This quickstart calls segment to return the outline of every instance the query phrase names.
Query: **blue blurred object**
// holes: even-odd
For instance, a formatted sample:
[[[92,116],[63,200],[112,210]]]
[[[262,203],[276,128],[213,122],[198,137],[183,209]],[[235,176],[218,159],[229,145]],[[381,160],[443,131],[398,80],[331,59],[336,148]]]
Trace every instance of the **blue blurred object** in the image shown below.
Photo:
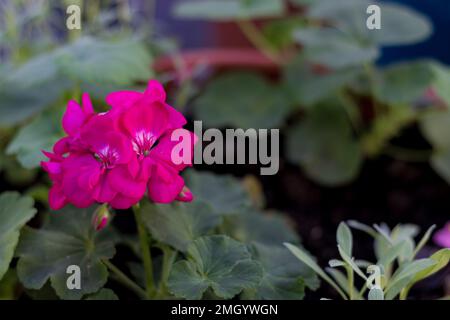
[[[406,60],[422,58],[432,58],[440,61],[446,64],[450,65],[450,0],[390,0],[390,2],[400,3],[408,6],[427,16],[432,21],[434,30],[433,35],[426,41],[416,45],[411,46],[391,47],[383,49],[383,55],[379,62],[382,65],[402,60]]]
[[[410,46],[388,47],[383,49],[383,57],[377,62],[381,65],[385,65],[393,62],[407,60],[423,58],[432,58],[440,61],[446,64],[450,65],[450,0],[383,0],[389,2],[394,2],[406,5],[427,16],[432,21],[434,30],[433,35],[426,41],[418,44]],[[213,44],[215,34],[211,31],[211,26],[208,22],[200,21],[181,20],[174,18],[171,14],[171,9],[174,4],[183,0],[166,0],[157,2],[157,15],[161,28],[159,31],[164,35],[172,36],[176,35],[181,41],[182,48],[197,48],[207,46]]]

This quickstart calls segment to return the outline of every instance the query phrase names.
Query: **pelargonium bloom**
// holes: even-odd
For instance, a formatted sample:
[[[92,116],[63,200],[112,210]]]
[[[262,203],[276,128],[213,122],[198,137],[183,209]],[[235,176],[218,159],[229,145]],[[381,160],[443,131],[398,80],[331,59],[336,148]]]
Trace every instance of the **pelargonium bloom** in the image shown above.
[[[112,110],[102,114],[95,114],[88,96],[83,94],[82,106],[71,100],[63,117],[63,127],[67,135],[56,143],[52,152],[43,152],[50,160],[41,163],[44,170],[48,172],[53,184],[49,194],[49,203],[52,209],[57,210],[70,203],[78,207],[87,207],[94,203],[107,203],[114,208],[121,209],[128,208],[140,201],[146,191],[153,202],[168,203],[175,200],[184,201],[192,201],[192,196],[179,173],[187,166],[192,164],[192,151],[196,136],[181,127],[187,122],[183,115],[165,103],[165,93],[163,88],[157,81],[150,81],[147,90],[143,93],[125,91],[112,93],[107,98],[107,102],[112,105]],[[189,145],[187,153],[188,159],[181,164],[173,161],[172,154],[179,141],[172,137],[181,137],[188,140]]]
[[[445,248],[450,248],[450,222],[448,222],[444,227],[436,232],[433,238],[434,242],[438,245]]]

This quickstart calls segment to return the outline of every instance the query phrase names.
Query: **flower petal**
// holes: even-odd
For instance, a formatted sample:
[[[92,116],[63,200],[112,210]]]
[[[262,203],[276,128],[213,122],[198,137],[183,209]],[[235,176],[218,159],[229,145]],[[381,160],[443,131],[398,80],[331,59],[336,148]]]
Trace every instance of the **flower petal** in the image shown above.
[[[85,116],[81,108],[77,102],[72,100],[68,102],[67,108],[63,116],[62,121],[62,125],[65,132],[69,135],[74,135],[78,133],[82,126],[85,120]]]
[[[171,168],[164,167],[163,165],[156,165],[152,174],[152,176],[148,183],[148,195],[150,199],[157,203],[169,203],[174,201],[178,196],[182,190],[185,184],[183,178],[178,175],[177,171]]]

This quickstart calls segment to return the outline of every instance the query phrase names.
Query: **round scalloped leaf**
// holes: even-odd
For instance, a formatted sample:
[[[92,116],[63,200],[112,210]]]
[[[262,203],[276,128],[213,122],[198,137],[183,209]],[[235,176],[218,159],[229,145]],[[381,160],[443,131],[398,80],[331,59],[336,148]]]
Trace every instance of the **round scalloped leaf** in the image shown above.
[[[125,40],[113,42],[107,42],[102,40],[89,37],[82,37],[72,44],[70,44],[58,50],[57,62],[60,67],[62,72],[71,78],[82,82],[96,84],[100,85],[105,84],[119,84],[126,85],[139,80],[146,80],[151,77],[150,67],[151,61],[151,57],[145,48],[141,43],[131,40]]]
[[[241,214],[233,217],[227,221],[230,235],[237,240],[247,243],[257,242],[266,245],[280,245],[285,242],[295,243],[299,243],[300,240],[297,234],[286,218],[281,214],[277,212],[263,212],[251,210],[247,210]]]
[[[336,29],[330,28],[303,28],[294,32],[294,38],[304,47],[302,54],[308,61],[333,68],[342,68],[360,65],[376,60],[379,56],[379,50],[374,46],[361,43],[348,35]]]
[[[0,195],[0,281],[7,271],[14,254],[19,238],[21,228],[35,215],[36,211],[33,199],[29,197],[23,196],[16,192],[5,192]]]
[[[231,126],[244,129],[251,128],[276,128],[282,125],[286,117],[291,110],[289,102],[281,88],[271,84],[261,76],[255,73],[245,72],[234,72],[222,75],[215,79],[207,85],[203,93],[194,103],[195,110],[197,117],[203,121],[206,126],[214,128]]]
[[[342,107],[335,101],[329,101],[310,110],[304,119],[293,128],[288,136],[287,147],[287,154],[290,161],[300,164],[309,178],[317,182],[322,184],[331,186],[340,185],[351,182],[357,175],[360,169],[362,161],[362,153],[359,143],[353,138],[351,128]]]
[[[170,205],[165,205],[145,204],[141,209],[144,222],[149,230],[151,235],[159,241],[170,245],[180,251],[186,251],[191,242],[204,235],[222,222],[221,216],[214,213],[212,208],[206,203],[198,200],[191,203],[178,203]]]
[[[49,279],[58,296],[63,299],[80,299],[83,295],[97,292],[107,282],[108,272],[106,266],[102,263],[101,259],[111,259],[115,253],[116,236],[111,228],[107,227],[97,233],[91,225],[92,214],[96,208],[80,209],[68,207],[56,213],[52,213],[43,228],[39,229],[25,228],[17,252],[19,259],[17,270],[19,278],[24,286],[31,289],[41,289]],[[81,273],[81,289],[75,289],[69,290],[67,286],[67,280],[70,274],[66,273],[67,268],[72,265],[79,266]]]
[[[195,201],[202,201],[208,203],[216,214],[221,215],[225,215],[239,213],[251,206],[251,202],[250,197],[239,180],[231,175],[219,175],[208,172],[190,171],[187,175],[187,184],[196,199]]]
[[[262,266],[257,262],[252,260],[250,253],[245,245],[228,237],[215,235],[204,237],[196,240],[189,246],[187,254],[187,260],[181,260],[174,264],[168,282],[168,287],[171,292],[178,297],[189,299],[201,299],[204,293],[207,289],[211,289],[217,297],[226,299],[230,299],[241,292],[242,290],[256,287],[260,282],[262,275]]]
[[[53,112],[47,112],[39,116],[25,126],[20,129],[8,146],[6,152],[9,155],[16,155],[18,160],[22,166],[28,169],[39,167],[41,161],[46,160],[41,150],[51,150],[53,145],[63,134],[61,130],[60,118],[60,112],[51,111]]]
[[[335,26],[358,39],[380,45],[407,45],[421,42],[430,36],[432,32],[432,25],[428,18],[421,14],[405,6],[395,4],[379,2],[376,3],[381,9],[381,29],[371,30],[367,28],[367,20],[370,16],[367,13],[367,8],[374,3],[368,0],[342,0],[338,1],[330,0],[319,0],[314,3],[310,10],[310,15],[315,18],[325,19]]]
[[[115,294],[113,290],[105,288],[103,288],[98,291],[98,292],[88,296],[86,299],[87,300],[119,300],[118,296]]]
[[[266,245],[259,243],[253,243],[252,247],[252,251],[254,259],[260,262],[263,268],[263,276],[259,285],[254,290],[246,290],[245,295],[247,298],[269,300],[294,300],[303,299],[305,291],[305,286],[315,291],[319,285],[318,278],[314,271],[296,258],[287,248],[281,245],[276,246],[270,245]]]
[[[397,64],[386,68],[378,74],[375,89],[375,95],[379,100],[389,104],[395,104],[410,103],[418,100],[433,83],[435,76],[432,68],[432,64],[428,61],[416,61]]]
[[[285,68],[284,73],[284,81],[289,92],[295,102],[305,107],[309,107],[321,101],[326,100],[330,96],[346,85],[354,81],[361,73],[359,68],[349,68],[343,69],[338,72],[333,72],[322,74],[315,72],[313,67],[310,65],[303,59],[296,60]]]

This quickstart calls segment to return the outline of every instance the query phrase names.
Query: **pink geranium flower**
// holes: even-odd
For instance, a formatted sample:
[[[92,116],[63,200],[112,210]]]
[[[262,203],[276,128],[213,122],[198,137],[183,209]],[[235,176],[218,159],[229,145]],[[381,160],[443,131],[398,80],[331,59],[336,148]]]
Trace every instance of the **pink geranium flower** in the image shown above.
[[[450,222],[448,222],[444,227],[436,232],[433,239],[436,244],[442,247],[446,248],[450,248]]]
[[[150,199],[159,203],[168,203],[175,200],[186,201],[191,201],[190,191],[186,189],[182,192],[185,185],[184,180],[178,173],[191,163],[185,163],[181,166],[173,163],[172,153],[175,143],[171,141],[172,130],[184,130],[192,142],[192,148],[197,138],[191,133],[181,128],[186,122],[185,117],[165,102],[166,96],[162,85],[155,81],[150,81],[145,92],[123,91],[111,93],[105,99],[111,105],[113,114],[119,114],[120,127],[133,143],[133,148],[138,157],[142,171],[141,175],[148,178],[148,194]]]
[[[175,200],[184,201],[192,201],[192,196],[179,172],[191,164],[191,157],[187,163],[177,164],[172,159],[172,152],[178,142],[172,140],[172,133],[176,130],[180,130],[177,135],[189,138],[191,150],[196,140],[193,134],[181,128],[186,122],[183,115],[165,103],[165,93],[161,85],[155,81],[150,81],[147,90],[143,93],[124,91],[110,94],[106,101],[112,105],[112,110],[103,114],[95,114],[88,96],[83,94],[82,106],[71,100],[63,117],[62,124],[67,136],[58,141],[53,148],[53,153],[43,152],[50,159],[42,164],[43,169],[48,172],[53,184],[49,194],[49,203],[51,208],[57,210],[70,203],[78,207],[87,207],[95,202],[106,203],[117,209],[128,208],[140,201],[147,190],[149,198],[155,202],[168,203]]]

